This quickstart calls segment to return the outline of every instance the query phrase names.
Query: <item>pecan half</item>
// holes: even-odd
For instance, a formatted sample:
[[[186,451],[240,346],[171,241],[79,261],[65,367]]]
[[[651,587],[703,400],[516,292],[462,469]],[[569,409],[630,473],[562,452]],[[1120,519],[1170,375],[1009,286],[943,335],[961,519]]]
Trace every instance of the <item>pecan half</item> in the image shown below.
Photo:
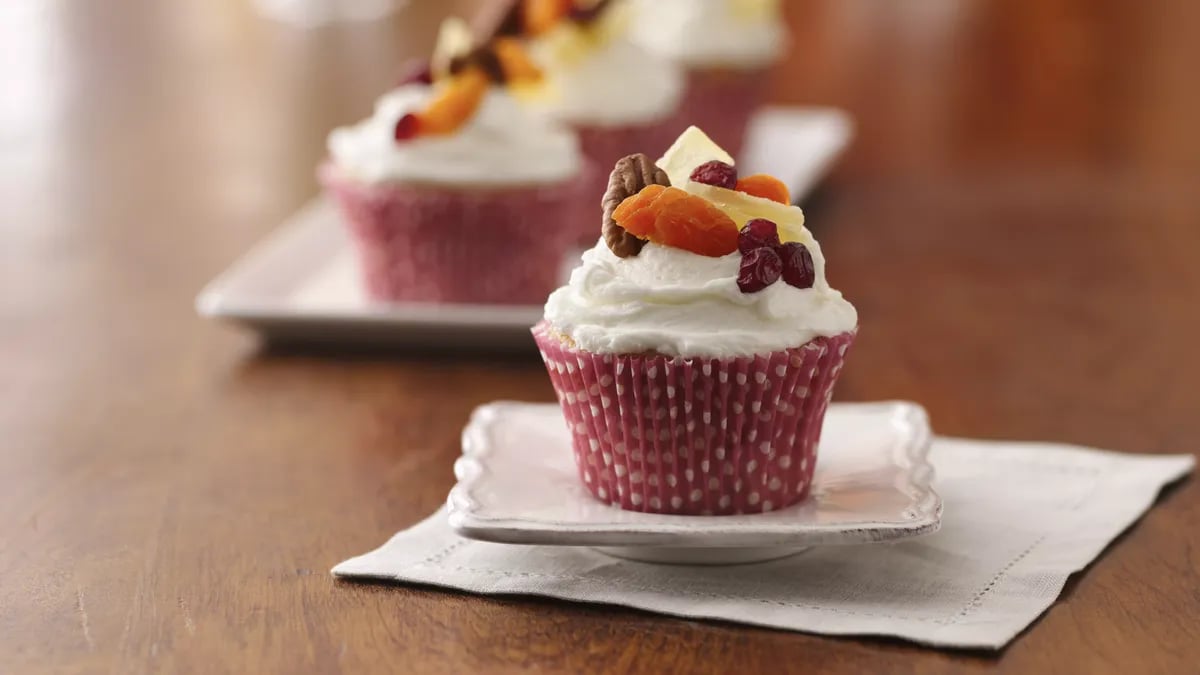
[[[619,257],[624,258],[636,256],[646,242],[631,234],[615,222],[612,215],[615,210],[626,198],[639,192],[648,185],[670,186],[670,181],[665,172],[659,168],[646,155],[638,153],[619,159],[610,177],[606,192],[602,200],[603,218],[602,231],[605,242],[612,252]]]
[[[450,61],[449,73],[455,76],[471,65],[478,66],[486,74],[489,80],[498,85],[504,85],[507,78],[501,63],[490,43],[473,48],[468,54],[456,57]]]

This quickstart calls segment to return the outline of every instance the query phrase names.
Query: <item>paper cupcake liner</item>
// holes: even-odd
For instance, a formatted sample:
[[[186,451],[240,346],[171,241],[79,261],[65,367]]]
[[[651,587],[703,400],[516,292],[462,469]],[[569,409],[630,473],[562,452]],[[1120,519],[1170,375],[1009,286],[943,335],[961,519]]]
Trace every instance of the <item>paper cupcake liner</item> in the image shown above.
[[[583,186],[582,179],[536,187],[462,188],[396,184],[364,185],[340,175],[336,168],[327,164],[319,172],[323,184],[334,197],[355,242],[365,289],[372,299],[391,301],[521,304],[542,304],[559,281],[560,262],[574,239],[568,224],[573,222]]]
[[[662,120],[642,125],[610,126],[575,125],[574,129],[579,136],[581,149],[590,166],[585,173],[585,195],[577,212],[575,244],[594,245],[601,234],[601,202],[606,191],[610,175],[617,161],[630,154],[643,153],[655,159],[662,155],[686,127],[682,118],[676,115],[672,115]]]
[[[695,69],[688,72],[688,87],[682,105],[683,112],[691,124],[698,126],[717,143],[734,157],[739,158],[744,145],[746,131],[750,118],[761,106],[765,99],[769,82],[767,69],[742,70],[720,69]]]
[[[532,329],[568,424],[580,479],[595,498],[627,510],[684,515],[726,515],[776,510],[799,502],[809,494],[824,415],[855,333],[819,338],[792,349],[757,356],[720,359],[686,359],[655,355],[596,354],[568,345],[543,322]]]

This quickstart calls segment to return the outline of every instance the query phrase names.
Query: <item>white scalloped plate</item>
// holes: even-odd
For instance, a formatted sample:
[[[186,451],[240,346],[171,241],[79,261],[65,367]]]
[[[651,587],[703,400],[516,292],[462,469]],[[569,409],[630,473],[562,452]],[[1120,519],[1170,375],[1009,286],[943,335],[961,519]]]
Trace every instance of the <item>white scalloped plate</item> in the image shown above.
[[[435,347],[443,349],[535,351],[529,328],[541,318],[542,306],[462,305],[370,302],[361,291],[353,251],[334,207],[325,197],[316,198],[214,280],[196,298],[196,309],[201,316],[231,320],[255,329],[268,339],[338,344],[380,344],[392,347]],[[829,108],[768,107],[753,118],[743,159],[747,172],[766,172],[785,179],[797,201],[811,191],[851,140],[854,124],[844,112]],[[578,262],[576,254],[563,261],[567,271]]]
[[[612,555],[648,561],[700,564],[738,563],[782,557],[811,546],[882,542],[934,532],[940,527],[942,502],[931,486],[934,471],[927,458],[931,437],[926,412],[918,405],[905,402],[834,404],[829,408],[822,434],[812,496],[803,504],[764,514],[711,517],[694,517],[637,513],[602,504],[589,495],[578,480],[569,443],[569,436],[558,405],[497,402],[477,408],[463,434],[463,456],[454,464],[458,482],[447,499],[450,526],[465,537],[503,543],[599,547]]]

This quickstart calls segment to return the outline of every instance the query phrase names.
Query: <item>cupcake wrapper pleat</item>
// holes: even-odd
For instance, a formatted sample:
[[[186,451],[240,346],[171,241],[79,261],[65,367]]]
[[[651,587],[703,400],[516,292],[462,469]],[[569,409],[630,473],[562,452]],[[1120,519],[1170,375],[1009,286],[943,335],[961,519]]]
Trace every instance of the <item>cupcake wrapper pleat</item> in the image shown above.
[[[542,304],[559,282],[560,263],[574,237],[564,224],[572,221],[583,187],[583,178],[539,187],[457,189],[396,184],[366,185],[339,176],[335,168],[327,164],[320,172],[321,180],[336,200],[354,240],[365,289],[373,300],[473,303]]]
[[[547,367],[568,425],[580,479],[594,497],[627,510],[688,515],[724,515],[772,511],[800,502],[809,494],[824,415],[854,333],[818,338],[799,347],[758,356],[721,359],[686,359],[655,355],[596,354],[572,347],[551,333],[545,321],[534,328],[534,336]]]

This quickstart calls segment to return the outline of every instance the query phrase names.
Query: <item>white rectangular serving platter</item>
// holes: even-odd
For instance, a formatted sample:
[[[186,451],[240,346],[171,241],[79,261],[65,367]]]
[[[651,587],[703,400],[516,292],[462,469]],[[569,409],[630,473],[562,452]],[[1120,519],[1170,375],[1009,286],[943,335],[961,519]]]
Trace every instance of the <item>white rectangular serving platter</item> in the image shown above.
[[[234,321],[260,333],[266,340],[341,345],[380,345],[397,348],[432,348],[454,350],[525,351],[534,348],[528,329],[541,318],[541,306],[398,304],[367,301],[359,287],[352,248],[332,203],[322,196],[314,199],[204,288],[196,300],[196,309],[201,316]],[[803,199],[816,185],[852,139],[853,123],[844,112],[826,108],[770,107],[756,115],[749,130],[744,157],[738,161],[745,173],[770,173],[787,181],[794,199]]]

